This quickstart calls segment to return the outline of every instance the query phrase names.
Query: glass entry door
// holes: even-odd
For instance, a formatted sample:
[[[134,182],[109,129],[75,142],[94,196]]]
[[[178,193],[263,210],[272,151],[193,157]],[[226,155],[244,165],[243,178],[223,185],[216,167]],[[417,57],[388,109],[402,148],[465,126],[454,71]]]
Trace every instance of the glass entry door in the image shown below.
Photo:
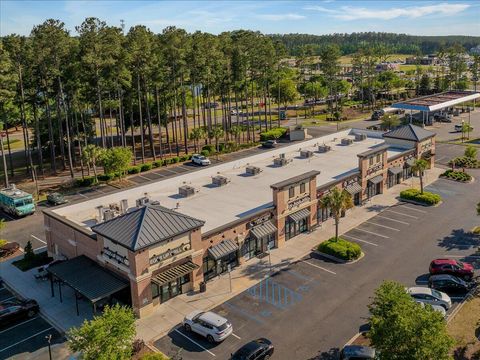
[[[182,293],[180,282],[176,279],[160,287],[160,295],[161,301],[162,303]]]

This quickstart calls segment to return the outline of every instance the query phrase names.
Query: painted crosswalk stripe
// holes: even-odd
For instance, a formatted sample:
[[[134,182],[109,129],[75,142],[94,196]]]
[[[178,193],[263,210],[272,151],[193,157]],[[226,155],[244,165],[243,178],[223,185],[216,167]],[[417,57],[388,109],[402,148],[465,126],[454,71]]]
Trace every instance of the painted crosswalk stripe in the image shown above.
[[[197,346],[210,354],[215,357],[216,355],[201,345],[197,342],[192,339],[181,332],[177,329],[173,330],[176,332],[193,343],[193,344],[197,345]]]
[[[309,264],[309,265],[325,271],[330,273],[336,275],[336,273],[332,271],[317,265],[312,263],[308,261],[303,261],[304,263]]]
[[[370,221],[367,221],[366,223],[374,225],[388,229],[396,231],[400,231],[400,229],[395,228],[380,224],[375,223]]]
[[[403,221],[399,221],[401,220],[394,219],[380,215],[375,216],[377,217],[388,220],[399,223],[406,225],[410,225],[410,223]]]
[[[352,230],[356,230],[367,233],[377,236],[384,238],[391,238],[385,235],[380,234],[366,230],[362,229],[357,227],[358,228],[356,228]]]

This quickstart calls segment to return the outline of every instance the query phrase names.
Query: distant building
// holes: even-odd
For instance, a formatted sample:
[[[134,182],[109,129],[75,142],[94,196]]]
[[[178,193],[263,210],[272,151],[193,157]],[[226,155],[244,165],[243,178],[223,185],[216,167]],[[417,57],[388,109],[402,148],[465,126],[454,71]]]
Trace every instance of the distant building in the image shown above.
[[[409,65],[418,65],[416,64],[423,65],[430,65],[434,66],[436,65],[440,65],[440,60],[436,55],[430,54],[430,55],[423,57],[410,57],[406,58],[406,64]]]
[[[389,71],[387,70],[394,71],[398,71],[399,69],[399,64],[397,63],[393,63],[387,62],[389,63],[381,63],[376,65],[376,71],[380,72],[385,71]]]
[[[469,52],[472,55],[480,55],[480,45],[475,46],[477,47],[472,47]]]

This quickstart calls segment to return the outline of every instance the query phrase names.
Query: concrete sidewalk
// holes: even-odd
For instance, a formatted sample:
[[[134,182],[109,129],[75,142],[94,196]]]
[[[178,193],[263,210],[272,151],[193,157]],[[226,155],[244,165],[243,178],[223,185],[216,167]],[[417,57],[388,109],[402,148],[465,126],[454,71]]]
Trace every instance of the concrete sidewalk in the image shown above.
[[[203,293],[198,292],[179,295],[158,308],[150,316],[137,320],[137,337],[147,342],[151,342],[165,335],[182,320],[185,315],[196,309],[209,310],[226,301],[249,288],[276,271],[298,260],[311,252],[313,247],[333,236],[335,231],[333,219],[329,219],[314,231],[310,233],[302,234],[287,242],[285,247],[272,250],[269,256],[251,259],[245,264],[234,269],[231,273],[231,289],[229,275],[225,274],[207,282],[207,291]],[[59,331],[64,332],[73,326],[80,326],[84,319],[92,319],[92,307],[88,302],[79,300],[80,316],[76,316],[74,292],[68,287],[62,286],[63,302],[60,303],[58,285],[55,285],[55,297],[51,297],[51,289],[49,281],[39,281],[34,278],[36,268],[24,273],[10,263],[16,259],[10,259],[0,263],[0,274],[9,288],[24,298],[35,298],[40,305],[41,314],[56,327]],[[385,193],[375,197],[365,205],[351,209],[340,223],[340,234],[344,233],[373,217],[380,212],[398,202],[397,197],[402,190],[412,187],[419,187],[418,178],[412,178],[403,183],[385,191]],[[428,171],[424,180],[425,186],[435,181],[444,170],[439,167]]]
[[[316,245],[334,236],[335,228],[333,219],[329,219],[311,233],[300,234],[288,242],[283,248],[271,250],[270,257],[256,258],[251,259],[243,265],[232,270],[230,279],[229,274],[223,274],[207,283],[207,291],[203,293],[196,292],[180,295],[170,300],[149,316],[137,320],[137,336],[147,342],[152,342],[164,336],[183,320],[184,316],[195,310],[209,310],[219,305],[249,288],[280,269],[300,259],[311,252]],[[348,211],[346,217],[341,219],[339,232],[342,234],[359,225],[389,207],[398,203],[398,197],[400,192],[411,187],[419,188],[419,178],[412,178],[392,188],[386,190],[384,194],[372,198],[367,204],[360,207],[356,207]],[[434,182],[445,169],[435,168],[428,171],[424,179],[424,186]]]

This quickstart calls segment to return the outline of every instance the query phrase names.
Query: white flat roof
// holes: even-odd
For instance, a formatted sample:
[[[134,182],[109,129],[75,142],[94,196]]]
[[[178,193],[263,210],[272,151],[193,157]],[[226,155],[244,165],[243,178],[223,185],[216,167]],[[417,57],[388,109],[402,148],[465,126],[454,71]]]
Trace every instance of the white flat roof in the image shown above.
[[[345,146],[340,145],[341,139],[346,137],[353,138],[350,134],[351,130],[345,130],[334,134],[301,142],[234,161],[204,168],[204,169],[117,192],[98,198],[66,206],[52,211],[82,226],[89,227],[95,224],[97,212],[96,207],[102,205],[107,206],[112,203],[117,203],[126,198],[130,207],[135,206],[136,199],[148,194],[150,201],[158,200],[162,206],[173,209],[178,207],[177,211],[205,221],[203,232],[209,231],[241,218],[272,205],[272,190],[269,185],[285,180],[312,170],[321,171],[317,178],[317,187],[358,171],[358,159],[356,155],[384,142],[383,138],[373,137]],[[219,174],[226,176],[230,181],[227,185],[220,187],[211,187],[211,177]],[[187,184],[197,189],[195,195],[185,198],[178,195],[178,187]],[[283,152],[286,158],[294,160],[284,167],[273,167],[273,159]],[[246,165],[259,166],[263,172],[254,176],[244,176]],[[315,150],[313,157],[306,159],[299,158],[299,149]],[[317,145],[330,144],[332,151],[325,153],[316,153]],[[388,156],[406,150],[393,148],[388,150]]]

